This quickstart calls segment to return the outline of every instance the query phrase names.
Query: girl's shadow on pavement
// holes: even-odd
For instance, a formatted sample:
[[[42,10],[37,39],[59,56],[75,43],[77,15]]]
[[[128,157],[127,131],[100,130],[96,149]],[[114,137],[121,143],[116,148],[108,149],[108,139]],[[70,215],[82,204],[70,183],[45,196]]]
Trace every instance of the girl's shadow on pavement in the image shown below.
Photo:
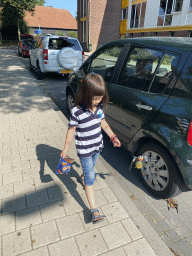
[[[40,177],[42,183],[48,183],[52,181],[53,181],[52,175],[48,174],[45,174],[46,170],[46,164],[55,176],[55,182],[57,183],[58,178],[60,180],[57,185],[59,186],[59,182],[65,185],[71,195],[82,208],[83,210],[85,224],[91,222],[91,218],[89,218],[88,220],[86,211],[90,209],[85,205],[85,204],[77,190],[77,186],[80,183],[74,182],[79,180],[80,176],[77,171],[72,167],[75,166],[78,168],[81,166],[75,161],[74,161],[70,172],[66,174],[60,174],[56,175],[55,172],[60,159],[61,150],[58,149],[45,144],[40,144],[36,146],[36,154],[38,159],[40,163],[40,169],[39,173]],[[62,194],[64,195],[59,195],[58,201],[59,200],[61,199],[64,200],[66,199],[66,194]]]

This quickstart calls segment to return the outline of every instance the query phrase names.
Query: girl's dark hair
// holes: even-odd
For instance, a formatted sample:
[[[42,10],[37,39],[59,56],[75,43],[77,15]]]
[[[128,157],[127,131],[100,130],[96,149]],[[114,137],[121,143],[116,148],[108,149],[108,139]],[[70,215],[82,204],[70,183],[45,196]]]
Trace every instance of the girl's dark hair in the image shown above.
[[[76,107],[79,103],[83,103],[87,108],[91,108],[92,106],[92,100],[94,96],[103,96],[102,103],[105,108],[108,102],[108,94],[105,82],[103,78],[98,74],[92,73],[88,73],[83,79],[75,98],[75,103]]]

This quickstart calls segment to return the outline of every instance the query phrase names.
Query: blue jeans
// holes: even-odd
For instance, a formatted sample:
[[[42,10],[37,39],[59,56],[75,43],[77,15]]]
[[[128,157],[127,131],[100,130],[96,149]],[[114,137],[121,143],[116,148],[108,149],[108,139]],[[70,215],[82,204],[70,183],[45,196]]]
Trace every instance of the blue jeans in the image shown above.
[[[95,176],[94,167],[97,161],[98,157],[100,153],[99,151],[98,153],[94,153],[92,156],[84,158],[80,158],[81,163],[83,171],[84,178],[84,182],[86,186],[91,186],[93,185],[95,180]]]

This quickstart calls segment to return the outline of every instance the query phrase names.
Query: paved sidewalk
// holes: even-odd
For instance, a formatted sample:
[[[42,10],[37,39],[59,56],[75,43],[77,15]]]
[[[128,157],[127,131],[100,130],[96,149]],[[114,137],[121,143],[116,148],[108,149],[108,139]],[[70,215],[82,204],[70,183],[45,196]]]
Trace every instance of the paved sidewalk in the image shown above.
[[[68,175],[55,175],[54,173],[59,160],[59,156],[64,144],[68,121],[40,86],[13,51],[0,49],[0,93],[1,97],[0,106],[0,214],[0,233],[1,237],[0,244],[0,256],[22,255],[27,256],[92,256],[96,255],[115,256],[128,256],[145,255],[172,256],[173,254],[134,205],[100,161],[96,167],[96,175],[95,192],[97,204],[102,214],[107,216],[106,220],[96,225],[92,225],[85,192],[82,187],[77,181],[82,172],[75,148],[75,143],[71,145],[69,156],[75,159],[72,170]]]

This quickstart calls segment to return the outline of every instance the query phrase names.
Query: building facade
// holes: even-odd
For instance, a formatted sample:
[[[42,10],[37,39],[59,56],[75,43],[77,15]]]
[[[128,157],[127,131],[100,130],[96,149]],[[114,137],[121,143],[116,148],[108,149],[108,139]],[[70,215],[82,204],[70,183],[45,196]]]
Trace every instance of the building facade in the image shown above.
[[[98,1],[94,0],[77,0],[77,7],[78,29],[78,37],[85,51],[94,51],[103,44],[113,40],[126,37],[158,36],[169,36],[188,37],[192,37],[192,0],[102,0]]]
[[[129,7],[127,25],[127,30],[126,37],[131,37],[154,36],[169,36],[188,37],[192,37],[192,0],[134,0],[129,2]]]
[[[77,0],[77,8],[78,30],[78,38],[82,45],[85,51],[93,51],[105,43],[114,40],[121,38],[122,33],[126,34],[127,22],[128,0],[98,0],[100,1],[92,0]]]

